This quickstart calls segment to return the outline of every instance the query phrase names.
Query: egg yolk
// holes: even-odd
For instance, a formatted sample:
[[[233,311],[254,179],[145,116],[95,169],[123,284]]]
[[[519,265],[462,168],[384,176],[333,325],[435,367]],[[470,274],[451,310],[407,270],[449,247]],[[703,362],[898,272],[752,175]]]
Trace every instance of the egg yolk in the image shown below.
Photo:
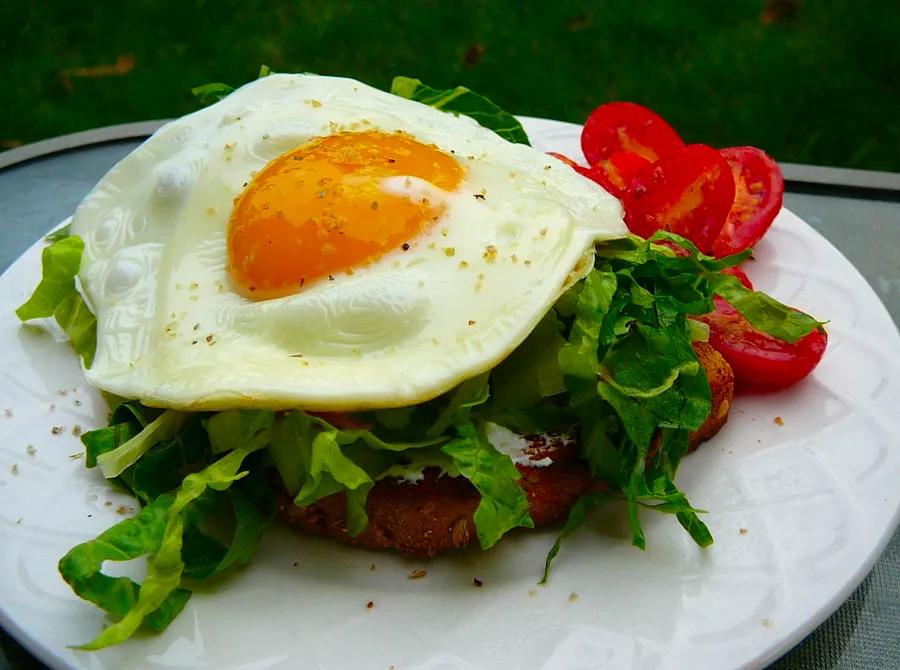
[[[441,216],[442,206],[420,195],[416,198],[385,192],[381,182],[388,177],[420,178],[447,192],[455,189],[463,178],[463,169],[454,158],[403,133],[366,132],[337,134],[313,140],[276,158],[257,174],[236,201],[228,226],[228,270],[238,292],[257,301],[297,293],[304,285],[372,261],[397,248],[433,225]]]

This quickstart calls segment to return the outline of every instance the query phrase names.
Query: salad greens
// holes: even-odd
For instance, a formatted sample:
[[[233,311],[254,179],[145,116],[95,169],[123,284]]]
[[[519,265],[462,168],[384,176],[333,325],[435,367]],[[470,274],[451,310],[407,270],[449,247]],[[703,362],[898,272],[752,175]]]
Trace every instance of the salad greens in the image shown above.
[[[31,297],[16,310],[16,315],[23,321],[41,318],[53,317],[66,334],[76,352],[82,356],[86,367],[90,367],[96,346],[96,319],[87,307],[76,288],[76,278],[80,265],[84,244],[80,238],[57,231],[55,241],[42,251],[42,279]]]
[[[515,527],[535,527],[529,512],[528,502],[523,489],[515,483],[521,476],[509,456],[498,453],[485,437],[483,427],[477,427],[470,418],[457,425],[458,437],[444,447],[443,451],[452,457],[459,473],[471,482],[481,496],[480,502],[474,514],[474,521],[479,542],[483,549],[489,549],[508,531]]]
[[[459,115],[469,116],[482,126],[492,130],[504,139],[512,143],[529,144],[527,136],[519,121],[511,114],[503,110],[487,98],[478,94],[463,86],[458,86],[452,89],[434,89],[413,78],[398,76],[393,79],[390,92],[395,95],[417,101],[435,108]]]
[[[175,437],[181,430],[188,417],[186,413],[173,410],[167,410],[158,416],[139,433],[113,449],[100,454],[95,459],[105,477],[109,479],[119,476],[124,470],[136,462],[154,446],[163,441]]]
[[[701,547],[713,541],[696,510],[674,483],[678,465],[688,448],[689,433],[704,424],[711,405],[709,385],[691,344],[705,331],[689,318],[712,311],[714,295],[726,297],[758,328],[792,342],[822,324],[742,285],[720,271],[745,259],[744,254],[722,259],[707,258],[683,238],[661,232],[649,240],[630,237],[599,245],[593,269],[566,292],[522,344],[497,367],[428,402],[410,407],[349,414],[345,427],[300,410],[197,412],[152,409],[132,400],[112,399],[109,426],[83,434],[87,464],[136,497],[143,508],[94,539],[78,545],[59,561],[60,573],[78,595],[106,611],[114,622],[81,649],[97,649],[125,641],[142,626],[155,632],[164,629],[187,603],[192,581],[206,579],[250,560],[275,513],[274,469],[295,505],[305,506],[339,492],[346,496],[348,532],[357,534],[367,529],[367,497],[377,480],[425,466],[468,479],[482,497],[473,518],[479,543],[487,550],[512,528],[534,526],[517,467],[485,437],[488,421],[521,433],[577,429],[582,459],[609,490],[580,497],[546,559],[543,582],[564,538],[576,530],[591,509],[609,500],[624,500],[635,546],[646,548],[639,508],[672,514]],[[16,311],[23,321],[54,317],[89,367],[96,343],[96,322],[77,291],[76,278],[84,248],[81,239],[61,231],[42,254],[43,277],[31,298]],[[517,121],[484,98],[463,88],[437,92],[413,79],[397,77],[391,91],[454,113],[466,114],[510,140],[528,142]],[[104,561],[126,561],[146,556],[148,574],[142,583],[102,573]],[[216,84],[194,90],[201,95],[226,95],[231,88]]]

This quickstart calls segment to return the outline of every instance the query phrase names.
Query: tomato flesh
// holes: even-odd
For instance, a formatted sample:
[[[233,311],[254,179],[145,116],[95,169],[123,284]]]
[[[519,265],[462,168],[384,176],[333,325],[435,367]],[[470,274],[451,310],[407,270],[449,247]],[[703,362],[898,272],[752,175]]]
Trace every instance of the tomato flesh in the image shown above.
[[[632,232],[646,238],[661,229],[689,238],[703,253],[711,254],[714,242],[725,222],[734,200],[735,185],[729,165],[718,151],[706,145],[696,144],[686,146],[640,169],[633,179],[623,199],[626,215],[626,223]]]
[[[640,155],[629,151],[622,151],[611,154],[608,158],[601,159],[590,167],[593,173],[592,178],[600,184],[615,197],[622,199],[628,190],[633,179],[643,168],[650,164],[648,160]]]
[[[612,102],[600,106],[592,112],[585,123],[581,138],[582,149],[588,163],[592,165],[618,152],[630,152],[638,155],[651,163],[685,145],[676,132],[664,119],[654,112],[638,104],[627,102]]]
[[[614,196],[621,200],[635,171],[648,162],[633,154],[624,157],[624,152],[616,159],[616,163],[610,167],[611,173],[605,172],[600,163],[589,167],[581,165],[564,155],[554,152],[547,152],[548,154],[566,163],[579,173],[598,184]]]
[[[784,188],[784,180],[778,164],[763,151],[754,147],[745,146],[722,149],[721,153],[731,168],[735,184],[735,198],[727,219],[713,246],[714,256],[721,257],[740,252],[755,245],[763,236],[782,207]]]

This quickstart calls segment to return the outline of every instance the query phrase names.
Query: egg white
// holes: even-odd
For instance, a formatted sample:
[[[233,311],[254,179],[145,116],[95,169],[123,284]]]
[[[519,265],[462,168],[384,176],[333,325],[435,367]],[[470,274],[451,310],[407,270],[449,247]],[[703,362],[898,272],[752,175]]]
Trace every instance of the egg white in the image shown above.
[[[79,279],[83,294],[98,318],[97,353],[86,377],[96,387],[155,406],[197,409],[250,408],[344,410],[404,406],[427,400],[502,361],[528,334],[565,288],[591,269],[594,242],[626,235],[619,201],[565,165],[526,146],[509,143],[473,121],[385,93],[353,80],[309,75],[272,75],[244,86],[216,104],[168,124],[112,169],[76,210],[71,231],[86,241]],[[234,292],[226,273],[226,230],[234,198],[270,160],[317,137],[343,131],[402,131],[455,157],[467,172],[458,190],[446,193],[421,180],[388,178],[380,185],[387,192],[425,195],[445,202],[445,215],[432,229],[375,262],[308,286],[295,295],[255,303]]]

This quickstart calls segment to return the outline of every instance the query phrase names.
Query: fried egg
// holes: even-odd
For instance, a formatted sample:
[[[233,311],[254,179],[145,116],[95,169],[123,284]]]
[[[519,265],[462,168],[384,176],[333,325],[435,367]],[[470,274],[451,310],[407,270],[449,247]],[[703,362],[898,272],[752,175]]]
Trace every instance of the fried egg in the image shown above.
[[[72,231],[86,242],[79,278],[80,291],[97,317],[97,351],[86,378],[101,389],[154,406],[214,410],[246,408],[344,410],[405,406],[428,400],[502,361],[527,335],[565,289],[591,269],[594,243],[626,235],[619,201],[563,164],[527,146],[512,144],[469,119],[388,94],[349,79],[282,73],[251,82],[212,106],[169,123],[113,168],[84,200],[74,215]]]

